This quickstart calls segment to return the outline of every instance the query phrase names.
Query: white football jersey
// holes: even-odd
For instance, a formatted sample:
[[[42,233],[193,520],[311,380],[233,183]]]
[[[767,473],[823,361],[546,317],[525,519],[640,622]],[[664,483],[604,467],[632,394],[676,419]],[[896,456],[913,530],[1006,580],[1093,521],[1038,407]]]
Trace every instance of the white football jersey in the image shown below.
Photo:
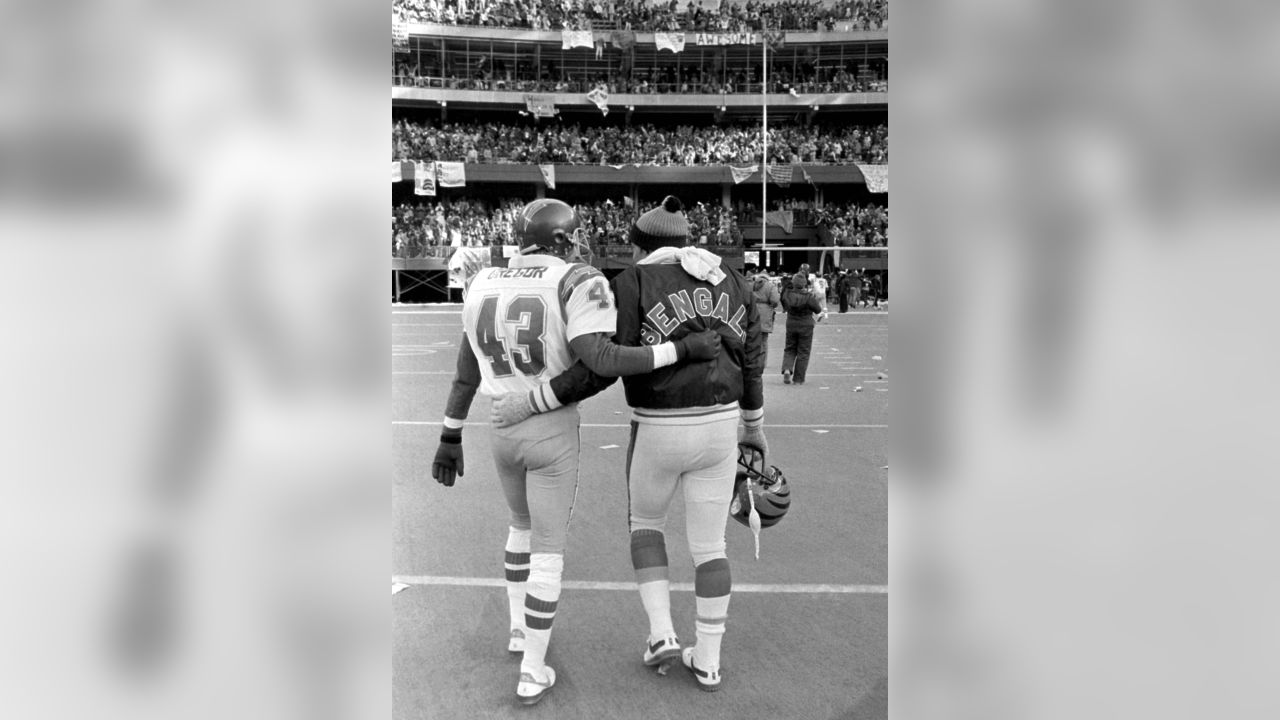
[[[581,263],[570,264],[559,258],[545,255],[513,257],[508,268],[492,267],[479,271],[469,287],[462,314],[464,329],[479,364],[482,379],[479,391],[488,396],[533,390],[544,380],[555,377],[575,362],[568,342],[581,335],[598,332],[615,334],[617,310],[609,283],[597,269]]]

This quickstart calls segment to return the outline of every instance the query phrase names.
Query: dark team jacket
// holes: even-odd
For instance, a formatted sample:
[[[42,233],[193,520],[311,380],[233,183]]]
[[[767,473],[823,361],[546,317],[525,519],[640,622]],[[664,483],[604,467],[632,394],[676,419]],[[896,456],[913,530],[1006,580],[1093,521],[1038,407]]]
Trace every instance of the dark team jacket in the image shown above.
[[[804,289],[789,288],[782,294],[781,301],[788,314],[787,323],[789,329],[815,325],[814,315],[821,312],[823,308],[819,300],[811,291]]]
[[[763,338],[758,311],[749,281],[722,264],[726,277],[717,286],[690,276],[677,264],[647,264],[634,266],[616,277],[612,284],[618,311],[616,342],[625,345],[655,344],[705,329],[716,329],[723,342],[718,360],[669,366],[646,374],[623,378],[629,406],[657,409],[709,406],[737,401],[743,409],[754,410],[763,406],[762,371]],[[580,402],[608,388],[618,378],[598,376],[579,361],[549,382],[552,390],[562,403]]]
[[[691,277],[679,264],[637,264],[614,278],[613,289],[618,311],[616,342],[626,346],[653,345],[707,329],[715,330],[722,340],[721,352],[715,360],[672,365],[646,374],[622,378],[629,406],[658,409],[711,406],[735,402],[747,410],[763,407],[761,350],[762,340],[760,320],[750,283],[739,273],[721,263],[725,278],[717,285]]]

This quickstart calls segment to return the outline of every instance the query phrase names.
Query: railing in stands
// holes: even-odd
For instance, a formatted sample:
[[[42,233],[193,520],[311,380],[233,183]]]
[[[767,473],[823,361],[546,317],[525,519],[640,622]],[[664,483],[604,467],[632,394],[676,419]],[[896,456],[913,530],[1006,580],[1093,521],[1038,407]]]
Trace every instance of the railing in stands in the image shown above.
[[[392,77],[394,86],[442,89],[522,93],[526,92],[584,94],[592,90],[597,83],[589,80],[552,81],[519,80],[490,80],[460,79],[453,77],[414,75],[396,73]],[[704,86],[698,90],[682,91],[685,86],[693,87],[691,83],[649,83],[641,85],[639,81],[632,81],[632,88],[612,90],[615,94],[639,94],[654,95],[677,94],[708,95],[731,94],[743,95],[760,94],[761,83],[748,83]],[[888,81],[859,81],[854,83],[810,82],[795,84],[797,94],[818,94],[888,92]],[[774,94],[788,94],[791,86],[781,86]]]

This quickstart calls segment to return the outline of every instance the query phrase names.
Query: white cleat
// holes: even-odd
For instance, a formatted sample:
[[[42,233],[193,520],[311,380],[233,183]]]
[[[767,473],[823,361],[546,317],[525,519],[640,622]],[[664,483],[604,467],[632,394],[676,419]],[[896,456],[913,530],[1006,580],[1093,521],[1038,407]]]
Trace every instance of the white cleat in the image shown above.
[[[517,689],[517,695],[520,703],[526,705],[536,704],[546,696],[554,685],[556,677],[555,672],[550,666],[544,666],[541,678],[532,673],[522,672]]]
[[[683,648],[681,657],[683,665],[694,673],[699,685],[700,689],[707,692],[714,692],[719,690],[721,685],[721,678],[719,669],[709,670],[704,670],[699,668],[694,664],[693,657],[693,646]]]
[[[511,653],[523,653],[525,648],[525,634],[520,628],[513,628],[510,632],[508,650]]]
[[[648,640],[643,655],[643,661],[646,666],[659,666],[659,672],[665,675],[664,667],[671,661],[680,656],[681,649],[677,637],[673,635],[657,640]]]

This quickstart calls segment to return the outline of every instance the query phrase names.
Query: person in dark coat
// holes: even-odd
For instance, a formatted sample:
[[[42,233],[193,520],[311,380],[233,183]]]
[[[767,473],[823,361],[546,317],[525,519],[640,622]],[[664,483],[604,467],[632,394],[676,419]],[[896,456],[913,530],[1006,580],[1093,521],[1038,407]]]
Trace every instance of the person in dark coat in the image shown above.
[[[787,313],[786,338],[782,371],[784,384],[804,384],[812,344],[815,322],[825,317],[825,312],[818,298],[809,287],[807,277],[800,272],[791,278],[791,287],[782,293],[781,302]]]

